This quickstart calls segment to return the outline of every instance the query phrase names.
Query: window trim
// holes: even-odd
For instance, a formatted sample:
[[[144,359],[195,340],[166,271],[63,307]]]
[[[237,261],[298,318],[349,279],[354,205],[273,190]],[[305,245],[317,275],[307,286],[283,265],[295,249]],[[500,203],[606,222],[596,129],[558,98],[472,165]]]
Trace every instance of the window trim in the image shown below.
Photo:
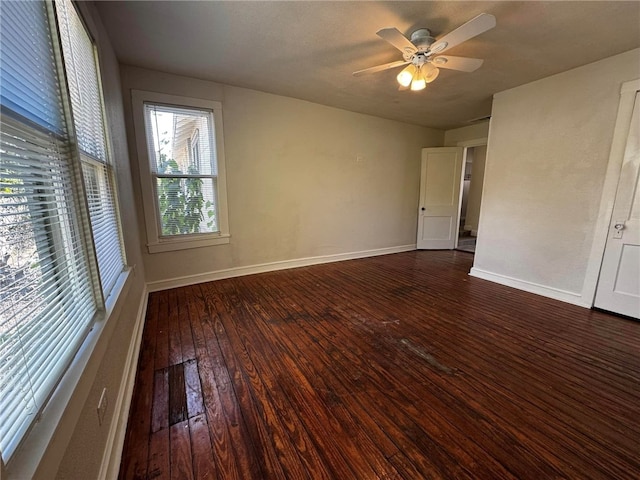
[[[230,242],[228,219],[226,180],[226,164],[225,159],[222,106],[221,102],[133,89],[131,93],[136,149],[137,153],[145,224],[147,236],[147,248],[150,254],[164,252],[226,244]],[[218,201],[217,210],[219,232],[193,234],[187,235],[163,236],[159,230],[160,221],[154,182],[154,177],[151,171],[151,164],[148,152],[144,114],[144,106],[145,102],[181,107],[189,107],[207,110],[211,110],[213,116],[217,166],[217,189]]]

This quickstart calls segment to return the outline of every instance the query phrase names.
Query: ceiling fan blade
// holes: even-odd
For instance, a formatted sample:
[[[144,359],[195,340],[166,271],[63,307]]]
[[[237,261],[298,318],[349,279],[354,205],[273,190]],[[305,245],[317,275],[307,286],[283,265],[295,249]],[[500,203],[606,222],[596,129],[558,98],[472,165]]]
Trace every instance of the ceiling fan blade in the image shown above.
[[[405,54],[410,55],[414,53],[418,50],[416,46],[403,35],[397,28],[393,27],[384,28],[375,33],[379,36],[385,40],[392,45]]]
[[[354,72],[353,73],[354,76],[359,76],[367,74],[374,73],[394,68],[408,64],[410,62],[404,61],[397,61],[393,62],[376,66]]]
[[[495,17],[490,14],[482,13],[446,35],[438,40],[431,46],[430,51],[436,53],[442,52],[472,38],[495,27],[496,23]]]
[[[445,55],[441,55],[434,58],[431,63],[439,68],[451,69],[466,72],[472,72],[478,69],[483,64],[484,60],[480,59]]]

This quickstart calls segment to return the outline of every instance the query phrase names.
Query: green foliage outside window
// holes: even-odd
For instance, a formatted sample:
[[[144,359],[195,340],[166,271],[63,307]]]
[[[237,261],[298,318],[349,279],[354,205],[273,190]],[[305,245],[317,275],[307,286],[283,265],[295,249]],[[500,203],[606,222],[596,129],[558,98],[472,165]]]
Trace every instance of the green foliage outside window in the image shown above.
[[[206,213],[208,232],[215,224],[215,212],[212,201],[205,201],[202,189],[203,183],[202,178],[158,178],[158,195],[163,235],[175,235],[201,233],[201,224]],[[184,174],[175,160],[167,158],[166,154],[160,153],[158,165],[158,174],[180,175]],[[196,174],[200,173],[194,167],[190,166],[186,174]]]

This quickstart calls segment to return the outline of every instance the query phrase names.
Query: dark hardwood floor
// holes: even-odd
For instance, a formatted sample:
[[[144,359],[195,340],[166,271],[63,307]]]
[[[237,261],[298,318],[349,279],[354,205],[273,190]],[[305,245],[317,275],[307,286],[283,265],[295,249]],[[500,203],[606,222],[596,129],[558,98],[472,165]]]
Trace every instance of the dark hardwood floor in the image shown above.
[[[559,479],[637,479],[640,467],[640,323],[566,304],[467,276],[473,256],[465,252],[417,251],[236,278],[150,294],[150,298],[120,475],[121,479],[412,479]]]

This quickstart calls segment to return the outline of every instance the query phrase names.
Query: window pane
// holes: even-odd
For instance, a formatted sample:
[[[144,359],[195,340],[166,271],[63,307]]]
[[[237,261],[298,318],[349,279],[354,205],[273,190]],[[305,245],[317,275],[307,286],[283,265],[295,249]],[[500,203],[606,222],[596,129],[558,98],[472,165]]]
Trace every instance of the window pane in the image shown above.
[[[100,275],[102,289],[105,296],[107,296],[115,284],[118,277],[124,267],[119,231],[119,227],[114,195],[112,188],[112,182],[110,177],[111,169],[104,165],[84,162],[82,166],[88,205]]]
[[[156,204],[158,211],[161,236],[168,236],[219,232],[217,209],[217,168],[215,147],[213,114],[210,110],[145,103],[144,112],[147,145],[152,172],[158,176],[156,180]]]
[[[211,112],[204,110],[149,104],[145,104],[145,117],[148,148],[151,161],[151,167],[154,172],[162,174],[186,174],[217,175],[216,158],[212,116]]]
[[[91,223],[103,295],[107,297],[124,267],[124,257],[115,202],[113,166],[109,164],[107,155],[102,103],[97,64],[93,43],[86,31],[83,22],[70,0],[56,0],[56,6],[71,102],[74,124],[79,147],[82,153],[98,161],[92,163],[88,160],[83,162],[83,173]]]
[[[44,2],[24,1],[0,1],[0,43],[2,50],[0,57],[0,102],[2,106],[46,129],[59,134],[65,131],[56,65],[48,25],[46,6]]]
[[[209,177],[197,178],[188,178],[171,177],[167,178],[157,178],[157,191],[161,225],[161,235],[165,236],[215,232],[219,231],[216,215],[216,189],[215,180]]]
[[[70,0],[57,0],[56,9],[59,25],[66,71],[71,99],[74,123],[78,142],[80,149],[87,154],[103,162],[107,161],[104,134],[104,128],[100,90],[95,59],[93,42],[87,33],[81,20]]]

